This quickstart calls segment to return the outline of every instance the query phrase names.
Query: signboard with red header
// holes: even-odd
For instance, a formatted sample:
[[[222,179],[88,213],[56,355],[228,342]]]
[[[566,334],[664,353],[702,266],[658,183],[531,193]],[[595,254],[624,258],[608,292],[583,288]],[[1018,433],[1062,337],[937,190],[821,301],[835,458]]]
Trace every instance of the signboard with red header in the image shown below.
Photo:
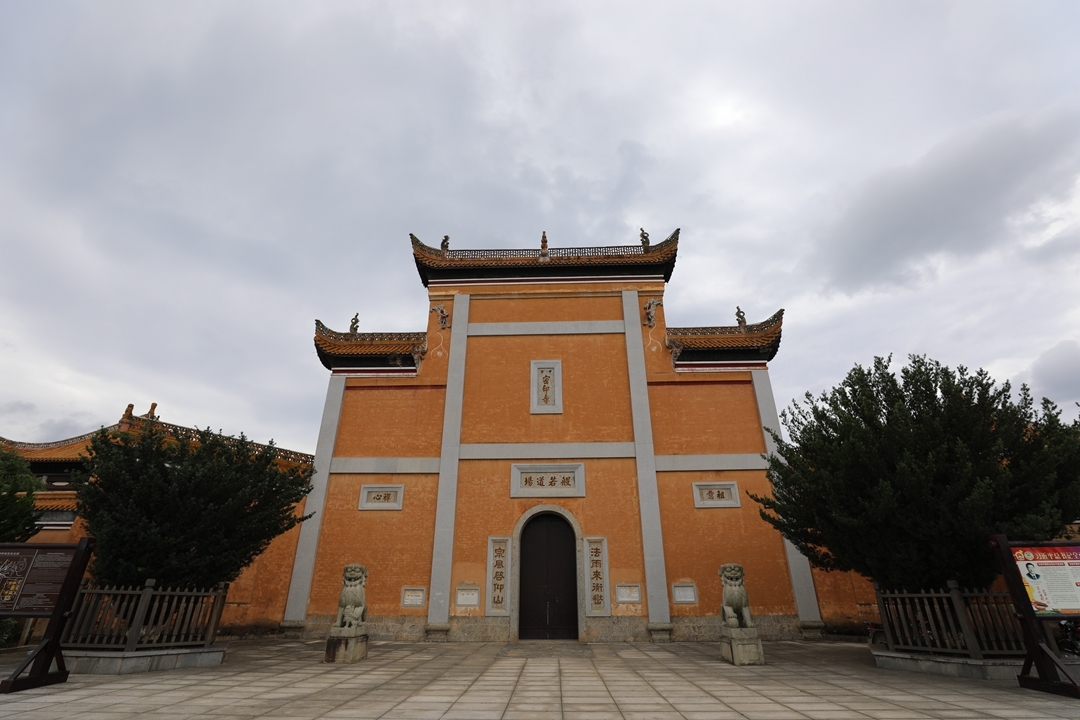
[[[1010,549],[1028,598],[1036,614],[1043,617],[1061,615],[1080,616],[1080,544],[1075,545],[1033,546],[1014,545]]]

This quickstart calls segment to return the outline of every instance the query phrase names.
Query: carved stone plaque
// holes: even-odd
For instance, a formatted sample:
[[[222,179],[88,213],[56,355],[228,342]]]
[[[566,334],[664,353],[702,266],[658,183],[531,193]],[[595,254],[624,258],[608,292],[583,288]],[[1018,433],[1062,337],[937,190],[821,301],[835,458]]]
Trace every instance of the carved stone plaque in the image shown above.
[[[561,373],[561,360],[537,360],[531,362],[530,395],[530,410],[532,414],[562,414]]]
[[[586,537],[584,541],[584,553],[586,600],[586,616],[607,616],[611,615],[609,592],[607,546],[605,537]]]
[[[402,510],[404,485],[364,485],[361,489],[359,510]]]
[[[618,584],[616,587],[616,603],[623,604],[638,604],[642,602],[641,584]]]
[[[403,587],[402,592],[401,606],[406,607],[424,607],[426,603],[426,588],[420,587]]]
[[[693,482],[694,502],[696,508],[741,507],[737,483],[733,481],[726,482]]]
[[[459,607],[479,607],[479,600],[480,592],[479,588],[474,587],[472,588],[457,588],[456,593],[455,604]]]
[[[673,603],[684,604],[693,604],[698,602],[696,586],[694,583],[675,583],[672,587],[672,597]]]
[[[488,552],[487,587],[487,599],[486,614],[490,616],[502,616],[509,615],[509,602],[511,547],[511,537],[489,537]]]
[[[585,479],[583,462],[570,464],[551,464],[535,465],[513,464],[511,470],[511,497],[585,497]]]

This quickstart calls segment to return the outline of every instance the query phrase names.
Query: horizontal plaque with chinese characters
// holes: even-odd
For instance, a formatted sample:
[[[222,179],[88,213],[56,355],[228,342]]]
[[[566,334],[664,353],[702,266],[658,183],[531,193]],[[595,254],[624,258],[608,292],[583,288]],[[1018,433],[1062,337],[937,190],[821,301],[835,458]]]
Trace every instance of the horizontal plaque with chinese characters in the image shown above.
[[[363,485],[361,491],[359,510],[402,510],[404,485]]]
[[[585,497],[584,464],[580,463],[566,464],[524,465],[518,464],[512,465],[511,478],[511,497]]]
[[[741,507],[737,483],[731,480],[730,482],[693,482],[694,503],[696,508],[733,507]]]

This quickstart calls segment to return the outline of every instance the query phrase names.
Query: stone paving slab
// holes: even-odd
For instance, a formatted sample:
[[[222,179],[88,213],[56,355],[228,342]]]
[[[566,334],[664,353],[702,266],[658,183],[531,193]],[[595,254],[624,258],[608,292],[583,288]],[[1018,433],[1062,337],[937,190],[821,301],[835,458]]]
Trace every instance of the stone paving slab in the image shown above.
[[[374,718],[492,720],[606,720],[721,720],[969,718],[1043,719],[1080,717],[1080,701],[1021,689],[1014,682],[973,680],[878,669],[865,645],[783,642],[764,643],[768,665],[739,668],[723,663],[717,643],[633,644],[582,644],[570,642],[474,643],[371,643],[368,660],[349,666],[322,665],[323,642],[271,639],[231,643],[223,666],[121,676],[73,675],[67,684],[0,696],[0,720],[124,720],[131,718],[173,720],[293,720]],[[20,658],[0,654],[0,672],[7,676]]]

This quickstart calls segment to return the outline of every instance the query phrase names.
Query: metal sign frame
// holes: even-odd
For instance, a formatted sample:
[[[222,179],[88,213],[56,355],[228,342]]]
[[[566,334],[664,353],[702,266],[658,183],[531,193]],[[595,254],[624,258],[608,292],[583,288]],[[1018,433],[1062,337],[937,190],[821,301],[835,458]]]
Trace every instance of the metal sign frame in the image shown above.
[[[0,611],[0,617],[50,617],[49,622],[41,641],[7,679],[0,682],[0,693],[8,693],[65,682],[69,675],[61,652],[60,639],[67,621],[80,583],[91,556],[96,541],[92,538],[82,538],[77,544],[11,543],[0,544],[0,549],[41,550],[74,550],[55,603],[51,608],[32,609],[16,611]],[[55,662],[56,670],[51,670]]]
[[[1078,613],[1036,613],[1013,554],[1013,548],[1047,548],[1080,547],[1080,541],[1029,542],[1010,542],[1003,533],[991,536],[991,544],[996,547],[1006,583],[1022,625],[1027,652],[1021,673],[1017,677],[1019,684],[1025,688],[1080,698],[1080,683],[1050,648],[1043,624],[1045,620],[1070,619],[1080,619]],[[1033,667],[1037,670],[1037,677],[1030,674]]]

